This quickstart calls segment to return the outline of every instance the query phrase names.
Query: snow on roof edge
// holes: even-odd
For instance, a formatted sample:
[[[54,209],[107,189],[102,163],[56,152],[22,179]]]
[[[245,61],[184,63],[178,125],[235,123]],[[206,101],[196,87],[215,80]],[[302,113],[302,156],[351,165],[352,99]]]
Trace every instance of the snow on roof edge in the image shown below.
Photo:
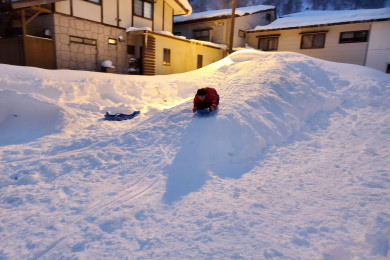
[[[204,19],[209,19],[221,17],[226,16],[230,16],[231,14],[231,9],[222,9],[218,10],[211,10],[202,12],[194,13],[191,14],[187,16],[176,16],[174,17],[174,21],[175,23],[192,21]],[[257,12],[270,10],[275,9],[275,6],[269,5],[255,5],[257,6],[253,6],[236,8],[235,12],[236,16],[243,16],[249,14],[253,14]]]
[[[187,38],[183,36],[179,36],[175,35],[171,32],[167,31],[154,31],[149,27],[139,27],[141,28],[133,27],[128,27],[125,32],[135,32],[139,31],[147,33],[159,34],[160,35],[178,39],[202,45],[216,48],[224,50],[228,49],[226,48],[228,47],[224,44],[220,44],[207,41],[203,41],[194,39],[187,39]]]
[[[190,15],[192,12],[192,7],[189,3],[188,0],[175,0],[178,4],[179,5],[187,12],[185,14],[181,14],[181,15],[186,16]]]
[[[381,8],[379,9],[368,9],[348,10],[326,11],[308,11],[291,14],[285,16],[277,19],[273,22],[267,25],[261,26],[256,26],[255,28],[247,30],[248,33],[254,32],[282,30],[318,26],[323,26],[335,24],[342,24],[355,22],[364,22],[380,20],[385,20],[390,19],[390,8]]]

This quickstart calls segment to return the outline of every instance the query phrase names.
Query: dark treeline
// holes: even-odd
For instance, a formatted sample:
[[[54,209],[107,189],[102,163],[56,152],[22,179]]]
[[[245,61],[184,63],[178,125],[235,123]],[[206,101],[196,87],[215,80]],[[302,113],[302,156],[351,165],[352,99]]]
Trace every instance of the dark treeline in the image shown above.
[[[278,14],[280,15],[298,12],[306,10],[345,10],[377,8],[385,7],[386,3],[386,0],[314,0],[237,0],[237,7],[241,7],[264,4],[265,5],[271,5],[276,6],[278,10]],[[194,12],[199,12],[209,10],[226,9],[231,8],[232,0],[189,0]]]

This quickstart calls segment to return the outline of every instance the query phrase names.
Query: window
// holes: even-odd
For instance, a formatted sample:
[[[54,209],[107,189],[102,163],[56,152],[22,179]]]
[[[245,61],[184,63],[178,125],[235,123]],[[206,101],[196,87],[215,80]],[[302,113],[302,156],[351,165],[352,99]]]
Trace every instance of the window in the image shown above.
[[[199,40],[206,41],[210,41],[211,39],[211,29],[209,28],[206,28],[202,29],[197,29],[193,31],[193,38]]]
[[[153,17],[153,1],[149,0],[135,0],[134,2],[134,6],[133,11],[134,9],[134,15],[140,16],[145,18],[152,19]]]
[[[94,3],[99,4],[101,4],[101,0],[85,0],[85,1]]]
[[[84,43],[84,39],[83,38],[74,36],[70,36],[70,42],[73,43],[78,43],[82,44]]]
[[[390,73],[390,64],[387,64],[387,66],[386,73]]]
[[[324,32],[320,32],[318,33],[301,33],[303,34],[301,40],[301,49],[308,49],[323,48],[325,47],[325,43],[326,33]]]
[[[266,13],[266,21],[271,21],[271,13]]]
[[[135,46],[131,45],[127,45],[127,53],[131,55],[135,55]]]
[[[367,42],[368,38],[368,30],[363,30],[365,31],[355,31],[345,32],[341,32],[340,35],[339,43],[348,43],[363,42]]]
[[[238,32],[238,36],[244,38],[245,38],[246,33],[245,32],[244,30],[239,30]]]
[[[170,66],[171,55],[170,51],[172,50],[164,48],[163,51],[163,65]]]
[[[108,41],[109,44],[113,45],[117,45],[117,39],[111,38],[109,38]]]
[[[270,51],[277,50],[278,46],[278,37],[276,36],[271,36],[273,37],[267,36],[262,36],[264,37],[259,37],[258,49],[265,51]]]
[[[97,45],[97,40],[93,39],[86,38],[75,36],[70,36],[70,38],[69,38],[71,43],[75,43],[89,45]]]
[[[204,67],[203,66],[203,55],[198,55],[197,58],[197,69]]]

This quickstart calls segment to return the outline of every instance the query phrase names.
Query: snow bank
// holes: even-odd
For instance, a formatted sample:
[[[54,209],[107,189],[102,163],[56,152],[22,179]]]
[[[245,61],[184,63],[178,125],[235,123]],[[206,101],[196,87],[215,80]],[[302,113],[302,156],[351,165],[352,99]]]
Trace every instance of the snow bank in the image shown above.
[[[42,100],[35,98],[31,95],[27,94],[22,94],[14,91],[6,90],[0,90],[0,145],[6,145],[14,143],[21,143],[28,142],[40,137],[58,132],[62,127],[62,122],[64,118],[64,112],[60,107]]]

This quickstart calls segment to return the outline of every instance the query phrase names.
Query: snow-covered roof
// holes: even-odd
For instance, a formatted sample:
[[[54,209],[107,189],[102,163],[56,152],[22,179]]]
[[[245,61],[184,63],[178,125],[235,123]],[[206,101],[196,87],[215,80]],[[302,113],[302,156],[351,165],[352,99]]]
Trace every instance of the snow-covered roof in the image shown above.
[[[184,16],[176,16],[174,17],[174,21],[175,23],[191,21],[209,19],[216,19],[230,16],[232,11],[231,9],[222,9],[220,10],[211,10],[202,12],[194,13],[190,14],[192,15]],[[251,14],[272,9],[275,9],[275,6],[267,5],[255,5],[257,6],[252,6],[246,7],[236,8],[235,12],[236,16],[242,16]]]
[[[220,44],[207,41],[203,41],[194,39],[188,39],[184,36],[178,36],[169,31],[154,31],[149,27],[139,27],[141,28],[133,27],[128,27],[125,32],[145,32],[163,35],[174,38],[187,41],[193,43],[216,48],[224,50],[228,49],[226,48],[228,47],[224,44]]]
[[[325,11],[308,11],[297,13],[287,15],[281,18],[276,19],[275,21],[267,25],[261,26],[257,26],[253,29],[247,31],[249,32],[258,31],[263,31],[283,29],[289,29],[322,25],[326,25],[333,24],[375,20],[382,19],[390,19],[390,8],[382,8],[380,9],[373,9],[351,10]]]
[[[175,13],[175,15],[184,15],[188,15],[192,13],[192,7],[189,3],[188,0],[174,0],[185,12],[184,14],[182,13]]]

